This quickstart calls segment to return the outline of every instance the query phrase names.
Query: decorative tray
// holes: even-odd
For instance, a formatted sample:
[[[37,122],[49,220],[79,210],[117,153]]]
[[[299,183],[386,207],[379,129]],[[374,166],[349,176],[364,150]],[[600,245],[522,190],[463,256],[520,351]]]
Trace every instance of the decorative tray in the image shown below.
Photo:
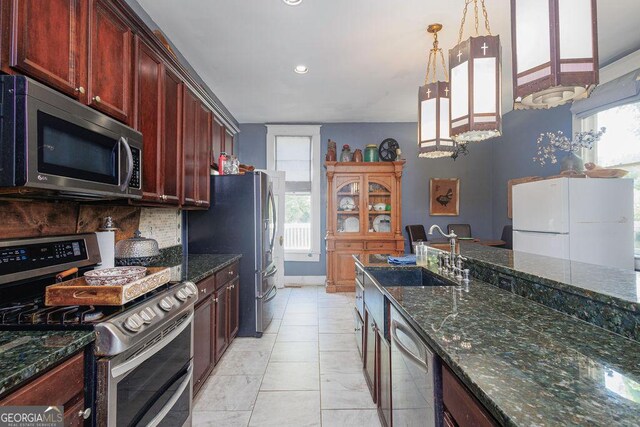
[[[588,177],[593,178],[621,178],[627,175],[628,171],[621,169],[617,169],[613,168],[611,169],[602,168],[598,169],[587,170],[584,172]]]
[[[149,267],[145,276],[139,279],[123,285],[113,286],[94,286],[88,285],[84,277],[74,279],[46,287],[45,298],[45,305],[50,306],[83,305],[120,306],[170,281],[171,275],[170,269],[165,267]]]

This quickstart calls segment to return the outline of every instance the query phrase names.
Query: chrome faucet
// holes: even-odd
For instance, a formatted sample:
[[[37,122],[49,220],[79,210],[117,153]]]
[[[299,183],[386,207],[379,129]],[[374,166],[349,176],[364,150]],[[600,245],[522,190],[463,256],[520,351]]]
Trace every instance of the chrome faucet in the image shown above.
[[[469,270],[463,268],[463,261],[468,260],[460,255],[456,255],[456,240],[457,236],[453,231],[446,235],[439,226],[434,224],[429,228],[429,235],[433,235],[433,231],[438,231],[441,235],[450,240],[450,254],[443,253],[439,253],[438,259],[439,263],[439,271],[443,272],[446,275],[450,275],[455,276],[456,279],[461,280],[467,284],[469,281]]]
[[[438,225],[435,224],[430,227],[429,231],[429,235],[433,235],[433,231],[438,231],[442,236],[450,240],[450,253],[449,257],[451,264],[454,264],[455,256],[456,241],[457,235],[453,231],[449,234],[445,234],[442,230]]]

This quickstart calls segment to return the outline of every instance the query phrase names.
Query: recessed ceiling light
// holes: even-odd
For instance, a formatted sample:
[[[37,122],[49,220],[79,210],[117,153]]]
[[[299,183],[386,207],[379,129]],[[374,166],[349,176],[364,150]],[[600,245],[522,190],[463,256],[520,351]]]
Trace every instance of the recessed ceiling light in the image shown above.
[[[295,72],[299,74],[306,74],[309,70],[307,66],[303,65],[297,65],[294,69]]]
[[[293,6],[299,5],[302,1],[303,0],[283,0],[284,3],[288,5]]]

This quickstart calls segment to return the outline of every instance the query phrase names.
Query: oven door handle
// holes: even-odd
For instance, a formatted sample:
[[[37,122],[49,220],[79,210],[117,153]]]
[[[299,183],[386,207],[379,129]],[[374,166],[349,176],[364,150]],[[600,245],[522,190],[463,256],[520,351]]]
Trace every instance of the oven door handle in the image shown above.
[[[151,346],[143,352],[129,360],[121,364],[116,366],[111,369],[111,374],[114,379],[128,373],[143,363],[167,345],[171,343],[174,339],[188,327],[191,326],[194,316],[192,312],[187,319],[178,327],[165,336],[162,340]]]
[[[134,165],[133,162],[133,154],[127,139],[123,136],[119,138],[119,143],[124,146],[127,156],[127,163],[126,176],[124,182],[122,182],[120,186],[120,190],[124,192],[128,187],[133,174]]]
[[[160,411],[147,425],[147,427],[154,427],[158,425],[170,411],[182,395],[186,388],[192,380],[192,374],[193,368],[192,364],[190,364],[187,372],[187,376],[171,398],[167,403]]]

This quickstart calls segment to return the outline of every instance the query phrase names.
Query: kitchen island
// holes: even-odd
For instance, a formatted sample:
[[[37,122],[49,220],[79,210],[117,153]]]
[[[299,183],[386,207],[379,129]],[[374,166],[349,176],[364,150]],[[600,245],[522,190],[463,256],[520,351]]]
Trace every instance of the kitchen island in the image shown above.
[[[546,425],[640,425],[640,343],[574,318],[474,278],[465,286],[402,286],[401,282],[388,287],[374,279],[378,270],[385,269],[389,275],[395,269],[418,268],[390,266],[383,255],[357,261],[390,303],[397,308],[419,334],[495,419],[499,424],[511,426]],[[430,269],[431,274],[437,274],[436,269]]]

